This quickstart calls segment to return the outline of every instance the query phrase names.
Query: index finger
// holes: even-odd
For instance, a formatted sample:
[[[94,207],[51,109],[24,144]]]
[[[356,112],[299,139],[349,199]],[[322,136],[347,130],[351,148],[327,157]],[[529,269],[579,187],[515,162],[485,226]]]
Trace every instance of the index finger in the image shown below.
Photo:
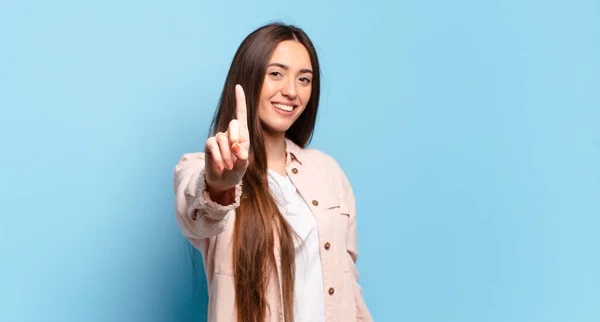
[[[247,129],[247,113],[246,100],[244,92],[242,87],[239,84],[235,86],[236,100],[236,117],[239,123],[241,128],[246,129]]]

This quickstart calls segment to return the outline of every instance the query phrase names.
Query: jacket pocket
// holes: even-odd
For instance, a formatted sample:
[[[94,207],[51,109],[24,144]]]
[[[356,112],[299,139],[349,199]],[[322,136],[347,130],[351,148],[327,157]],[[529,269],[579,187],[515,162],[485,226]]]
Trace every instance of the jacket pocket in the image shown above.
[[[329,224],[328,230],[329,234],[328,240],[324,240],[331,249],[328,251],[333,251],[337,268],[341,270],[340,272],[348,272],[350,268],[347,259],[348,256],[346,247],[349,222],[350,216],[348,208],[344,200],[336,198],[326,209],[327,221]]]
[[[350,216],[349,209],[344,199],[339,201],[339,205],[340,213],[343,215]]]

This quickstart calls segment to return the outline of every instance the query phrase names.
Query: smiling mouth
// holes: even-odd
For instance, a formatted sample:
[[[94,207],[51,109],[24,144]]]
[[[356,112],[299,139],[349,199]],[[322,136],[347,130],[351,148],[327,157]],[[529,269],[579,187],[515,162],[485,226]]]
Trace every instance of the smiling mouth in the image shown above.
[[[277,103],[272,103],[272,104],[274,107],[283,111],[289,112],[293,111],[293,109],[297,106],[291,105],[289,105]]]

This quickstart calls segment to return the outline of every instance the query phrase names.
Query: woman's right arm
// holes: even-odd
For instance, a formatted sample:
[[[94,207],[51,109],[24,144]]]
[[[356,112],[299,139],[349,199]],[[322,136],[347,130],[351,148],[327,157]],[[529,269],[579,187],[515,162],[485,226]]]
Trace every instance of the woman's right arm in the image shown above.
[[[212,237],[217,235],[224,231],[228,221],[234,211],[240,205],[241,187],[241,182],[225,193],[229,196],[223,199],[231,202],[223,204],[212,199],[208,191],[205,176],[205,153],[188,153],[183,155],[175,167],[174,172],[174,182],[176,214],[178,223],[183,235],[187,238],[196,239],[202,239]]]
[[[181,158],[175,168],[174,188],[176,195],[176,210],[178,222],[184,236],[188,238],[202,239],[218,235],[225,230],[228,219],[233,211],[240,205],[241,189],[242,180],[249,164],[248,160],[250,144],[247,122],[247,114],[246,99],[241,85],[236,85],[235,89],[236,99],[236,118],[230,121],[228,128],[225,132],[220,132],[207,139],[204,153],[187,153]]]

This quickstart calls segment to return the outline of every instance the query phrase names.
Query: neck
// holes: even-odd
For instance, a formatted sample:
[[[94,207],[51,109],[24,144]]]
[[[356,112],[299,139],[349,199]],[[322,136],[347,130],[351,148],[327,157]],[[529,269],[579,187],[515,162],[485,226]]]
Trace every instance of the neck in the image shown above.
[[[267,167],[283,175],[287,174],[285,171],[286,161],[286,150],[285,133],[269,133],[266,131],[263,132],[266,152],[267,162]]]

